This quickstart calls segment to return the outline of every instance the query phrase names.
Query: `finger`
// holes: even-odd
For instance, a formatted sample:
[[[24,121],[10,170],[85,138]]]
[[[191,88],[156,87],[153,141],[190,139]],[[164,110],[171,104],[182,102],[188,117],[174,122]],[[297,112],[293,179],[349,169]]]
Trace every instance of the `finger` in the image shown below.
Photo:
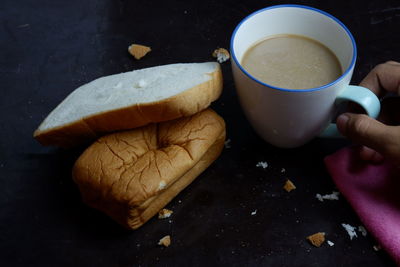
[[[378,65],[374,68],[371,71],[361,82],[360,85],[361,86],[368,88],[372,91],[379,96],[383,96],[387,92],[391,92],[395,93],[400,94],[400,63],[393,61],[389,61]]]
[[[361,114],[344,113],[338,117],[336,123],[340,132],[354,142],[364,145],[380,153],[387,158],[389,158],[397,163],[400,163],[400,126],[388,126],[365,115]]]
[[[388,61],[385,63],[395,65],[400,65],[400,62],[392,61]]]
[[[360,158],[366,161],[372,162],[375,163],[381,163],[384,159],[384,157],[378,152],[370,148],[365,146],[361,146],[360,151]]]

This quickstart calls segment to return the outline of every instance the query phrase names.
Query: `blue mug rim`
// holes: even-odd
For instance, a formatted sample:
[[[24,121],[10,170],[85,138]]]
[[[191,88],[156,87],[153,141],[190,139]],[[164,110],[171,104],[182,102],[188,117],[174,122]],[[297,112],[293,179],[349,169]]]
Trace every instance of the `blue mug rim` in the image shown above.
[[[230,47],[232,58],[243,73],[247,76],[254,81],[267,87],[281,91],[294,92],[308,92],[320,90],[330,87],[337,83],[345,77],[352,69],[354,67],[357,56],[357,50],[355,41],[353,36],[346,26],[338,19],[332,15],[326,12],[316,8],[308,6],[303,5],[291,4],[284,4],[282,5],[276,5],[267,7],[256,11],[250,14],[240,21],[240,22],[236,27],[232,35],[230,43]],[[291,89],[283,88],[271,85],[267,83],[261,81],[254,77],[244,69],[236,57],[233,45],[237,32],[243,23],[257,14],[263,12],[267,10],[279,8],[285,8],[287,7],[301,8],[314,11],[322,14],[330,18],[343,28],[348,35],[351,41],[353,49],[353,54],[351,62],[342,75],[335,80],[325,85],[319,87],[303,89]]]

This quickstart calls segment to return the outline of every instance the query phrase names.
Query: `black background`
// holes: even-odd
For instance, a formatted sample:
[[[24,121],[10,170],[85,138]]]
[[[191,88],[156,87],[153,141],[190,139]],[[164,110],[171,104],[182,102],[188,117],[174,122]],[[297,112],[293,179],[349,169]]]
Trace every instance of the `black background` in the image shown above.
[[[244,117],[237,100],[229,62],[223,63],[224,85],[223,96],[211,106],[227,121],[227,134],[231,147],[225,149],[219,159],[173,200],[167,207],[175,211],[170,219],[161,220],[154,218],[136,231],[126,231],[103,214],[82,204],[77,188],[71,179],[71,166],[85,147],[68,150],[43,147],[32,138],[32,133],[47,114],[75,88],[98,77],[151,66],[183,62],[201,62],[213,60],[211,53],[217,47],[229,48],[229,40],[235,26],[249,13],[267,6],[290,2],[286,1],[230,1],[226,0],[178,1],[126,1],[74,0],[66,1],[38,0],[1,0],[0,5],[0,117],[0,265],[5,266],[276,266],[390,266],[394,264],[384,251],[374,252],[375,240],[370,235],[350,240],[340,223],[362,224],[346,200],[318,202],[315,193],[327,194],[336,189],[322,162],[325,156],[348,144],[345,140],[315,140],[298,149],[277,149],[262,141],[253,131]],[[328,12],[340,19],[352,31],[358,46],[358,58],[352,82],[356,85],[374,65],[389,60],[400,60],[400,1],[341,1],[325,0],[321,1],[293,1],[293,3],[310,5]],[[127,48],[132,42],[151,46],[153,51],[139,62],[127,53]],[[336,244],[332,247],[325,244],[320,248],[312,247],[304,238],[318,231],[326,232],[327,238]],[[171,235],[172,243],[168,248],[157,246],[158,240],[166,234]],[[298,187],[289,194],[281,188],[288,177]],[[270,165],[265,169],[255,167],[259,161],[266,161]]]

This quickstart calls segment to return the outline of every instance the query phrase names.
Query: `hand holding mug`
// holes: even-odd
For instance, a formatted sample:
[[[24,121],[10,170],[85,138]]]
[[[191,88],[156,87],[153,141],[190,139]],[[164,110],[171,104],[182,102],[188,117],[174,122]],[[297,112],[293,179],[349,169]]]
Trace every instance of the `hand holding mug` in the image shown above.
[[[360,156],[365,160],[376,162],[380,162],[385,157],[400,166],[400,108],[398,99],[387,99],[383,103],[382,110],[379,121],[362,114],[358,114],[346,113],[339,116],[336,121],[339,131],[345,136],[353,141],[362,145],[360,152]],[[376,66],[362,81],[360,85],[369,89],[379,96],[384,96],[387,92],[400,95],[400,63],[392,61]]]

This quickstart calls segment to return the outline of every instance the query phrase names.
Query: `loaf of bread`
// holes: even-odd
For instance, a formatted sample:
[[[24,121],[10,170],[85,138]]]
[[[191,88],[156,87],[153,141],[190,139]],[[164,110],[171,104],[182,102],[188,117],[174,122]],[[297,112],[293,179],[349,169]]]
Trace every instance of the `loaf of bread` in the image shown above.
[[[169,121],[151,124],[136,129],[109,134],[100,138],[85,150],[76,162],[73,168],[73,178],[79,187],[84,202],[91,206],[104,212],[125,227],[135,229],[139,227],[159,211],[213,162],[220,154],[223,148],[225,139],[225,124],[222,118],[209,108],[189,117],[185,117]]]
[[[69,147],[90,140],[94,140],[105,133],[134,128],[157,122],[172,120],[180,117],[192,115],[207,108],[210,104],[220,96],[222,89],[222,76],[219,64],[214,62],[200,63],[174,64],[154,67],[103,77],[95,80],[76,89],[49,114],[34,133],[34,137],[43,145],[51,145],[63,147]]]

